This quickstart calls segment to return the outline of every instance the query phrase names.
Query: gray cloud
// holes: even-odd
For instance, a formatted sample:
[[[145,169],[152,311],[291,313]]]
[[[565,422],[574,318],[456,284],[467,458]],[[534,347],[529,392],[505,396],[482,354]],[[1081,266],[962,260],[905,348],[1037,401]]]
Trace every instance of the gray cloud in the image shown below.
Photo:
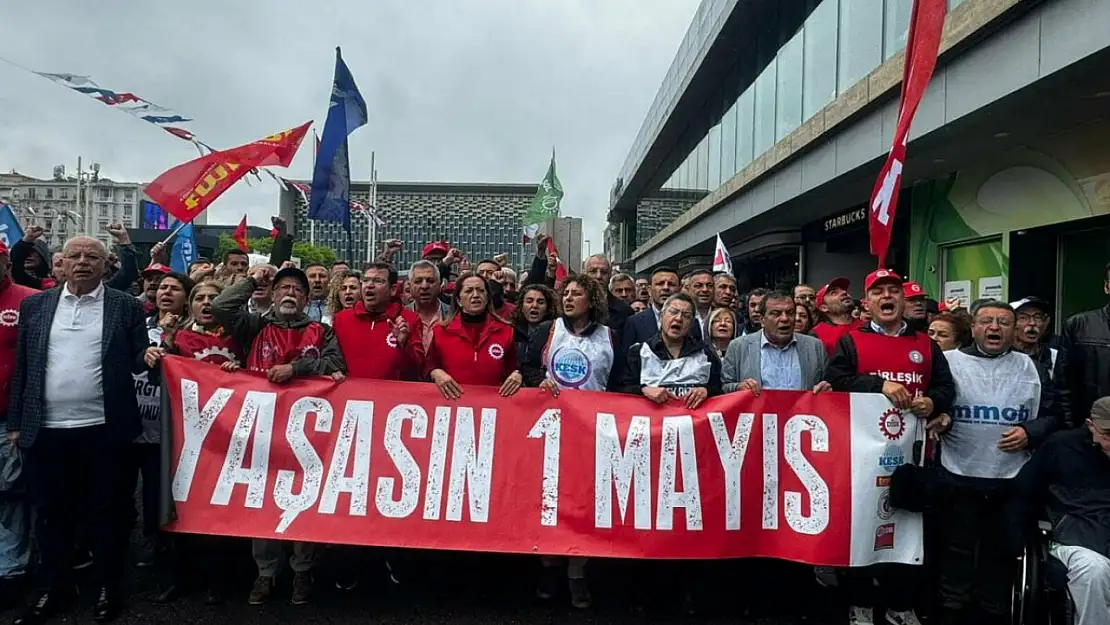
[[[557,149],[560,177],[565,187],[564,214],[582,216],[594,251],[600,250],[609,189],[692,16],[698,0],[316,0],[262,0],[166,2],[151,0],[38,0],[7,3],[0,11],[0,55],[39,71],[83,73],[109,89],[128,90],[194,119],[193,132],[215,147],[231,147],[316,118],[322,129],[336,45],[340,45],[370,109],[370,123],[351,137],[352,176],[366,179],[374,149],[381,180],[540,182],[553,144]],[[58,162],[74,168],[78,155],[101,163],[103,174],[116,179],[149,181],[167,168],[196,156],[192,147],[155,128],[35,76],[0,63],[0,167],[45,177]],[[245,212],[252,223],[262,225],[277,208],[277,186],[255,182],[253,188],[240,183],[209,208],[209,223],[233,223]],[[312,150],[306,145],[287,173],[292,177],[310,177]]]

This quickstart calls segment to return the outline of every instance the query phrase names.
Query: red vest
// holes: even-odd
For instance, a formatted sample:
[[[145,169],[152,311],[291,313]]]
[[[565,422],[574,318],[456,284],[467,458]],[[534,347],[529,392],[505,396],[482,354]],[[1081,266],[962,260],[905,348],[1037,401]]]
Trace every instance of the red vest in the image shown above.
[[[17,357],[18,328],[20,320],[20,307],[23,299],[39,292],[33,289],[16,284],[8,276],[0,280],[0,415],[6,413],[9,403],[12,383]],[[36,320],[28,319],[24,323],[35,323]]]
[[[175,352],[179,355],[219,365],[230,361],[240,365],[244,362],[243,352],[231,336],[222,337],[184,329],[176,332],[174,339]]]
[[[303,357],[320,356],[324,342],[325,326],[318,322],[311,322],[306,326],[293,329],[279,327],[272,323],[266,325],[254,340],[247,361],[248,371],[265,372],[275,365],[290,364]]]
[[[914,397],[925,394],[929,386],[932,364],[932,340],[923,332],[913,332],[904,336],[893,337],[869,331],[853,330],[850,334],[855,344],[858,358],[857,371],[860,375],[873,375],[904,385]]]
[[[851,323],[842,325],[825,322],[819,323],[813,327],[812,332],[824,345],[830,358],[834,354],[837,344],[841,338],[849,333],[862,327],[863,323],[859,320],[855,320]]]

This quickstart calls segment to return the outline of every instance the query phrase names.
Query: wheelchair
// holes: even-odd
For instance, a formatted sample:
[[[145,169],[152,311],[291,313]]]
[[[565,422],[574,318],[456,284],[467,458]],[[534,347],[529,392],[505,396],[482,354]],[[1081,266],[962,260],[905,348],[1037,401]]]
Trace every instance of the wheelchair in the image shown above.
[[[1041,521],[1033,538],[1026,546],[1016,564],[1017,568],[1012,601],[1012,625],[1074,625],[1074,607],[1067,586],[1067,570],[1063,563],[1049,554],[1051,524],[1046,521]]]

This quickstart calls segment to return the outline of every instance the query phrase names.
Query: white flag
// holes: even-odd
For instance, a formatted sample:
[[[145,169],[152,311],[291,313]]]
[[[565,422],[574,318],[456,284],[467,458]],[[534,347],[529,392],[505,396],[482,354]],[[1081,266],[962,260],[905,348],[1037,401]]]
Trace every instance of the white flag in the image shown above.
[[[713,267],[713,272],[726,272],[729,276],[733,275],[733,268],[731,258],[718,232],[716,242],[716,248],[714,256]]]

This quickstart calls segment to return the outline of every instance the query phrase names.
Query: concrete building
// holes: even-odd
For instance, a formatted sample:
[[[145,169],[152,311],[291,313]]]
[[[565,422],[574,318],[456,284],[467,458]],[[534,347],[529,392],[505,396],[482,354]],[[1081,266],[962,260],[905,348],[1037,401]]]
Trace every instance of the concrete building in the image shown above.
[[[403,269],[420,258],[423,246],[430,242],[444,240],[461,250],[473,262],[502,253],[508,254],[510,266],[520,268],[533,251],[524,252],[522,226],[524,212],[536,193],[537,184],[526,184],[377,182],[377,214],[386,223],[370,233],[366,212],[352,213],[352,231],[349,238],[338,223],[314,222],[307,219],[307,209],[299,193],[293,190],[282,191],[279,213],[288,220],[296,240],[332,248],[339,258],[347,260],[356,268],[379,253],[382,240],[401,239],[404,248],[395,258],[397,266]],[[367,181],[352,181],[351,197],[370,205],[371,184]]]
[[[857,287],[876,261],[868,253],[867,202],[894,133],[912,0],[808,0],[760,3],[737,0],[703,0],[613,187],[607,244],[615,259],[640,272],[661,264],[696,266],[712,256],[715,235],[720,232],[732,255],[741,288],[805,282],[820,284],[839,274],[851,278]],[[1015,299],[1032,293],[1053,301],[1058,318],[1105,304],[1101,273],[1110,256],[1110,132],[1110,0],[950,0],[937,68],[911,130],[889,266],[922,283],[938,300],[947,293]],[[643,206],[661,192],[692,198],[693,206],[667,224],[652,223]]]
[[[112,240],[106,231],[110,223],[122,223],[130,229],[172,227],[173,220],[144,195],[145,183],[123,182],[100,176],[100,166],[96,165],[75,175],[67,175],[65,167],[55,166],[52,178],[41,178],[19,173],[13,169],[10,173],[0,173],[0,201],[9,202],[24,226],[36,225],[44,228],[44,238],[52,248],[62,245],[66,239],[79,234],[87,234],[108,243]],[[200,225],[206,224],[206,214],[202,213],[194,223]]]
[[[538,232],[552,237],[561,259],[566,267],[579,271],[582,269],[584,259],[582,225],[582,219],[577,217],[562,217],[542,222],[539,226]],[[534,245],[530,250],[529,258],[525,259],[524,267],[526,271],[530,263],[530,257],[534,251]]]

